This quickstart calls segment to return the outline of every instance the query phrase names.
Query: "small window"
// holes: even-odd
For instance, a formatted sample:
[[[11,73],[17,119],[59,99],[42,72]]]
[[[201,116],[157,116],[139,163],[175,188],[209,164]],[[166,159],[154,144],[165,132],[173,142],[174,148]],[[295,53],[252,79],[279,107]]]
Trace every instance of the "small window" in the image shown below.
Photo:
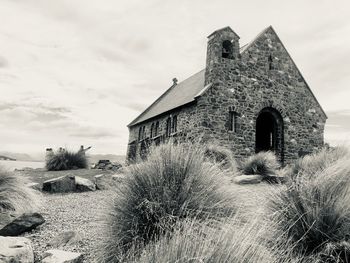
[[[235,132],[237,132],[237,120],[238,114],[236,112],[232,111],[230,111],[229,116],[229,130]]]
[[[155,127],[155,136],[158,136],[159,134],[159,121],[157,121]]]
[[[233,43],[229,40],[225,40],[224,42],[223,40],[222,47],[222,57],[224,58],[233,59],[234,57],[234,48]]]
[[[171,133],[171,118],[169,117],[166,122],[166,136],[169,137],[170,137]]]
[[[142,139],[145,139],[146,137],[145,125],[144,127],[143,125],[142,132]]]
[[[142,140],[142,127],[139,128],[139,132],[138,139],[139,141]]]
[[[155,136],[154,131],[154,123],[152,123],[151,128],[150,137],[153,138]]]
[[[273,59],[271,55],[270,54],[268,58],[269,70],[274,70]]]
[[[172,132],[176,133],[177,131],[177,117],[176,114],[173,118],[172,125]]]

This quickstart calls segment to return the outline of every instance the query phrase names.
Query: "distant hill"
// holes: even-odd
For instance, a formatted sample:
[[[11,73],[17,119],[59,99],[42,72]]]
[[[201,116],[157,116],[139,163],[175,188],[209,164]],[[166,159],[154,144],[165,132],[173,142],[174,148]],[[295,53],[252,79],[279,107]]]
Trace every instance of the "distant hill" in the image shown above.
[[[18,161],[42,161],[44,160],[44,156],[42,154],[42,156],[38,154],[34,155],[30,155],[25,153],[17,153],[5,151],[0,151],[0,155],[1,155],[15,159]]]

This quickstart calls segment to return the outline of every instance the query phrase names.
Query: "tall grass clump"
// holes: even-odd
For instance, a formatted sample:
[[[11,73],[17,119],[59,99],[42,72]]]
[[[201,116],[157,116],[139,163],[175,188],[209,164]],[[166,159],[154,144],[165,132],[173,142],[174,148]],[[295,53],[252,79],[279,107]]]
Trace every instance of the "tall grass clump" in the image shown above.
[[[169,143],[156,147],[151,147],[149,154],[146,161],[130,167],[125,183],[121,186],[107,213],[107,219],[105,223],[105,232],[106,238],[103,247],[100,262],[121,262],[130,249],[147,244],[174,230],[174,226],[180,221],[194,217],[201,221],[209,220],[214,217],[224,217],[230,215],[234,212],[231,196],[225,193],[222,189],[224,178],[222,170],[217,166],[204,161],[205,157],[203,148],[195,144],[176,144]]]
[[[30,188],[26,185],[28,182],[24,177],[17,175],[12,172],[7,171],[0,167],[0,213],[19,213],[33,211],[39,206],[40,202],[40,195],[35,190]]]
[[[278,191],[271,197],[270,204],[271,213],[274,214],[272,218],[275,224],[275,240],[282,248],[287,242],[292,250],[293,254],[301,254],[305,255],[305,260],[312,258],[311,262],[350,262],[350,170],[350,161],[348,156],[338,160],[321,170],[317,169],[314,174],[310,174],[313,170],[304,169],[299,172],[289,184]]]
[[[238,166],[236,161],[233,155],[232,151],[224,147],[217,144],[206,144],[204,153],[206,158],[205,159],[218,165],[225,170],[230,173],[236,174],[238,171]]]
[[[83,169],[88,167],[88,164],[87,157],[83,154],[79,152],[73,152],[65,150],[64,151],[60,151],[56,153],[53,153],[46,161],[46,167],[48,171],[54,171],[65,170],[76,169],[80,168]]]
[[[308,155],[307,155],[302,158],[298,159],[294,164],[292,164],[290,169],[287,173],[292,179],[300,173],[311,176],[315,174],[319,171],[323,170],[338,160],[349,154],[349,150],[344,147],[335,147],[333,148],[324,148],[318,152]]]
[[[247,263],[266,262],[272,263],[275,262],[274,255],[264,246],[262,222],[241,225],[239,218],[233,217],[226,221],[215,224],[208,222],[198,222],[196,219],[186,220],[171,234],[167,234],[158,241],[150,243],[143,251],[140,258],[129,260],[129,262],[155,263],[172,262],[200,262],[204,263],[219,262],[243,262]]]
[[[248,175],[260,175],[263,177],[268,177],[272,175],[276,174],[276,172],[280,167],[280,165],[274,153],[272,152],[260,152],[258,153],[253,155],[249,157],[242,163],[241,168],[243,174]]]

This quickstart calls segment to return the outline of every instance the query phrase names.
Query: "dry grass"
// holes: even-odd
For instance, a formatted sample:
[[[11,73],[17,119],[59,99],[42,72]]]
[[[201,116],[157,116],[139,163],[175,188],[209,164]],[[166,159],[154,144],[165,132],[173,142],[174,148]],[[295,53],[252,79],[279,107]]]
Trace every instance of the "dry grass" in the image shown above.
[[[41,197],[38,191],[33,190],[26,185],[29,182],[25,178],[17,175],[12,172],[9,172],[1,168],[0,169],[0,213],[4,213],[11,212],[20,213],[32,211],[38,208],[40,204]]]
[[[226,179],[224,172],[215,165],[204,162],[204,149],[196,144],[184,144],[174,145],[170,143],[150,149],[148,160],[130,167],[130,173],[124,185],[119,189],[117,197],[108,209],[105,233],[106,237],[100,262],[116,262],[121,261],[132,247],[139,247],[156,240],[163,235],[172,232],[175,226],[179,221],[194,217],[198,220],[206,220],[212,217],[223,217],[231,215],[234,211],[231,196],[224,191],[222,186]]]
[[[274,153],[270,152],[260,152],[256,154],[251,156],[246,160],[242,163],[241,169],[243,174],[247,175],[251,175],[256,174],[266,177],[270,175],[274,175],[280,167],[279,163],[278,162]]]
[[[78,152],[73,152],[65,150],[64,151],[55,153],[49,158],[46,161],[46,167],[48,171],[57,171],[64,170],[79,169],[77,168],[83,169],[88,167],[88,163],[87,158],[85,155]]]
[[[333,160],[334,156],[331,152],[329,161],[327,157],[323,152],[322,155],[315,155],[308,157],[308,163],[318,163],[319,160],[313,160],[319,158],[326,162],[329,166],[321,169],[319,165],[313,167],[301,169],[288,185],[271,197],[271,210],[275,224],[275,235],[278,245],[283,246],[286,244],[291,248],[294,254],[304,254],[306,258],[311,257],[316,262],[349,262],[350,249],[349,241],[350,235],[350,160],[348,155],[336,161]]]
[[[217,144],[211,143],[212,144],[207,144],[205,147],[204,153],[205,155],[205,159],[218,165],[223,169],[227,171],[228,173],[232,175],[236,175],[238,172],[238,166],[236,161],[231,150],[228,149]]]

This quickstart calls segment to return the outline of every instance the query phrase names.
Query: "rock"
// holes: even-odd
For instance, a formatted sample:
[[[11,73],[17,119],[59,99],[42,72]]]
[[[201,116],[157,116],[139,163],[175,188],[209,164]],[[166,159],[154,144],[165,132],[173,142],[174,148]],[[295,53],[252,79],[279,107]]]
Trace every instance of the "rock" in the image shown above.
[[[94,176],[94,181],[97,189],[99,190],[103,190],[108,189],[110,184],[110,179],[109,181],[106,174],[99,174]]]
[[[79,191],[83,192],[88,191],[94,191],[96,190],[96,186],[95,185],[91,180],[84,178],[76,176],[75,178],[76,190]]]
[[[113,163],[108,160],[99,160],[98,163],[92,166],[92,169],[98,169],[107,170],[118,171],[123,166],[119,163]]]
[[[0,262],[3,263],[33,263],[34,261],[34,256],[33,249],[31,243],[31,242],[28,238],[20,237],[1,237],[0,235]]]
[[[53,193],[73,192],[76,190],[75,177],[73,176],[64,176],[60,177],[48,180],[43,183],[43,186],[42,190],[45,191]]]
[[[51,240],[48,244],[50,246],[55,248],[59,248],[64,246],[67,245],[72,245],[77,243],[83,239],[81,237],[77,232],[73,231],[66,231],[64,232],[59,234]]]
[[[28,183],[26,186],[35,190],[36,190],[40,191],[41,189],[41,187],[39,183],[37,183],[31,182],[33,183]]]
[[[1,229],[6,225],[13,221],[15,218],[15,216],[7,212],[5,213],[0,213],[0,229]]]
[[[261,182],[263,178],[261,175],[241,175],[236,177],[232,180],[237,184],[257,184]]]
[[[52,249],[54,250],[49,250],[47,251],[43,254],[42,263],[79,263],[83,262],[83,257],[81,253],[71,252],[67,252],[67,251]]]
[[[8,224],[3,227],[0,231],[0,236],[17,236],[23,233],[30,231],[45,222],[45,219],[38,213],[25,213]]]

